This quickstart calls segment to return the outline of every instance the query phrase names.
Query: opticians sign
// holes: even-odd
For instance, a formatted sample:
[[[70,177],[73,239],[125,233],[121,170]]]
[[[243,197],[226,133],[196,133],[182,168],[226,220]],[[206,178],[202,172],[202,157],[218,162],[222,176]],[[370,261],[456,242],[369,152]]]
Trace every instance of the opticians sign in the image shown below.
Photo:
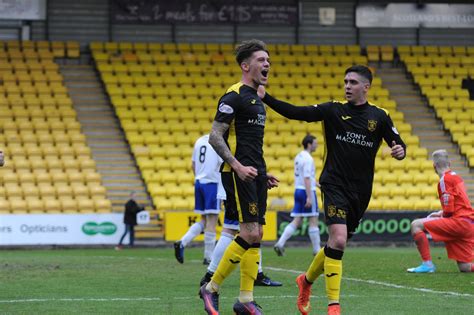
[[[474,4],[425,4],[394,3],[386,5],[366,4],[361,4],[356,7],[356,26],[360,28],[373,28],[377,27],[400,28],[474,28]]]
[[[121,235],[124,231],[123,214],[100,214],[66,215],[57,214],[32,215],[0,215],[0,245],[78,245],[117,244]]]

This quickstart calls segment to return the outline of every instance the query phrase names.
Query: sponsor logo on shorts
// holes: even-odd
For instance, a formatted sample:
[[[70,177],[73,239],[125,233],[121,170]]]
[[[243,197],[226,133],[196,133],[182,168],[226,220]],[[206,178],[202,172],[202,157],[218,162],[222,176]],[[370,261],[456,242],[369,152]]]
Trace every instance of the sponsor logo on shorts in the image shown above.
[[[346,211],[342,209],[337,209],[337,217],[344,219],[346,219]]]
[[[258,213],[258,208],[256,203],[249,203],[249,210],[250,214],[255,215],[259,214]]]

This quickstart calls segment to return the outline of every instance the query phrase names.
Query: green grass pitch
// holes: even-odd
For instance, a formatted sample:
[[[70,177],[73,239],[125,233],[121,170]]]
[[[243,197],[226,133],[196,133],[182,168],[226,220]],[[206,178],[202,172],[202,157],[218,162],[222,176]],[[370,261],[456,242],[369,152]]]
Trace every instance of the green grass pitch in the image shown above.
[[[175,261],[172,248],[144,249],[127,249],[120,251],[109,249],[11,250],[0,250],[0,314],[164,314],[169,315],[204,314],[202,303],[197,295],[199,281],[205,271],[202,261],[202,247],[194,247],[185,250],[185,262],[182,266]],[[453,261],[449,261],[443,248],[433,248],[431,253],[438,270],[435,274],[414,275],[406,273],[406,268],[419,265],[419,257],[415,248],[376,248],[355,247],[345,250],[341,300],[343,314],[472,314],[474,297],[474,274],[461,274]],[[297,291],[294,280],[298,273],[306,269],[312,258],[310,248],[288,248],[284,257],[277,257],[269,247],[263,249],[263,270],[274,279],[284,282],[283,288],[255,287],[255,300],[262,306],[265,314],[287,315],[298,314],[295,304]],[[221,314],[232,314],[232,306],[238,294],[239,288],[238,269],[224,283],[220,301]],[[312,314],[326,314],[326,300],[323,281],[319,278],[313,287]]]

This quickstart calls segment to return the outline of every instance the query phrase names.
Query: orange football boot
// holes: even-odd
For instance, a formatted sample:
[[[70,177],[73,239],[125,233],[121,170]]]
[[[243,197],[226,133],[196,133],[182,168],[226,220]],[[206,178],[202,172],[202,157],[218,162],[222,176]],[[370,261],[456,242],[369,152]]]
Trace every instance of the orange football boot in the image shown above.
[[[308,315],[311,309],[310,303],[311,289],[311,284],[308,283],[305,278],[305,273],[299,275],[296,279],[296,283],[298,287],[299,291],[297,299],[297,305],[298,309],[302,315]]]

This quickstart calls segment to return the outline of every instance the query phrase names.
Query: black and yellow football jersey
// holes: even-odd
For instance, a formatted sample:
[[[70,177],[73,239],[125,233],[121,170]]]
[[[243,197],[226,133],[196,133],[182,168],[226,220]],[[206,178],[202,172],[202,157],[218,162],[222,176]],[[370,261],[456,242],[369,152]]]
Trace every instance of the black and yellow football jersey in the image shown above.
[[[357,106],[351,103],[334,101],[312,106],[295,106],[275,99],[267,94],[262,100],[273,109],[285,117],[310,122],[322,121],[325,140],[324,166],[319,180],[321,184],[326,183],[341,186],[348,190],[370,194],[373,182],[375,157],[383,139],[392,148],[392,142],[402,145],[406,151],[406,147],[386,110],[369,103]]]
[[[219,100],[215,121],[230,124],[228,131],[224,134],[224,138],[230,150],[234,156],[242,165],[255,167],[260,175],[266,175],[266,167],[263,155],[263,146],[264,130],[266,118],[266,112],[264,104],[258,96],[256,90],[240,82],[231,86],[223,96]],[[231,171],[230,167],[227,163],[223,163],[222,171]]]

